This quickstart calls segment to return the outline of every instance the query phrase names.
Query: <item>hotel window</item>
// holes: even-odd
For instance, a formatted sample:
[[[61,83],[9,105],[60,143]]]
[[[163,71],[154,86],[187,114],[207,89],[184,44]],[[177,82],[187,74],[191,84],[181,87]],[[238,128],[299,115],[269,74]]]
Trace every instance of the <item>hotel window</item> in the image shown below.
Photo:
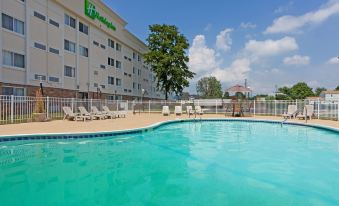
[[[2,27],[11,31],[24,35],[24,22],[21,21],[5,14],[3,12],[2,14]]]
[[[110,58],[109,56],[108,59],[108,65],[113,66],[114,66],[114,59]]]
[[[34,77],[35,80],[46,81],[46,76],[44,75],[35,74]]]
[[[50,52],[55,54],[59,54],[59,50],[54,48],[51,48],[50,46],[49,51]]]
[[[120,61],[116,61],[116,68],[121,69],[122,65],[121,67],[121,62]]]
[[[122,84],[122,80],[118,78],[116,78],[116,84],[117,86],[121,86]]]
[[[102,89],[105,89],[107,87],[104,85],[100,85]]]
[[[108,46],[114,49],[114,46],[115,42],[113,40],[109,39],[108,40]]]
[[[133,74],[136,74],[136,69],[137,68],[133,67]]]
[[[110,101],[114,100],[114,96],[112,95],[108,95],[107,98],[107,100],[112,100]]]
[[[136,89],[136,84],[137,83],[133,82],[133,89]]]
[[[110,85],[114,85],[114,77],[108,76],[108,84]]]
[[[76,20],[72,17],[66,14],[64,16],[64,23],[69,26],[73,28],[76,28]]]
[[[93,83],[94,87],[98,87],[98,83],[94,83],[94,85]]]
[[[12,52],[4,50],[3,51],[3,64],[9,66],[21,68],[25,68],[25,56],[21,54],[19,54]]]
[[[101,44],[100,43],[100,47],[103,49],[106,49],[105,45]]]
[[[69,77],[75,77],[75,68],[74,67],[66,66],[64,68],[64,76]]]
[[[46,50],[46,46],[42,44],[35,42],[34,45],[34,47],[42,50]]]
[[[133,52],[133,57],[134,61],[136,58],[136,54],[137,53]]]
[[[79,31],[87,35],[88,35],[88,26],[80,22],[79,23]]]
[[[84,47],[80,45],[79,48],[79,52],[81,56],[88,57],[88,48]]]
[[[59,28],[59,23],[51,19],[49,19],[49,23],[54,26]]]
[[[43,14],[37,13],[39,12],[34,11],[34,16],[44,21],[46,20],[46,18]]]
[[[99,43],[95,41],[93,41],[93,43],[95,46],[99,46]]]
[[[4,86],[6,87],[2,87],[2,95],[8,95],[21,96],[25,96],[25,88],[15,87],[8,87]]]
[[[102,69],[106,69],[105,65],[100,65],[101,70]]]
[[[59,82],[59,78],[50,76],[49,79],[50,82]]]
[[[141,84],[138,84],[138,90],[141,90]]]
[[[140,63],[141,59],[141,56],[139,54],[138,56],[138,60]]]
[[[141,69],[138,69],[138,76],[141,76]]]
[[[118,43],[116,43],[116,49],[117,51],[121,51],[121,45]]]
[[[72,42],[65,39],[64,42],[64,49],[71,52],[76,53],[76,45],[75,47],[76,44]]]

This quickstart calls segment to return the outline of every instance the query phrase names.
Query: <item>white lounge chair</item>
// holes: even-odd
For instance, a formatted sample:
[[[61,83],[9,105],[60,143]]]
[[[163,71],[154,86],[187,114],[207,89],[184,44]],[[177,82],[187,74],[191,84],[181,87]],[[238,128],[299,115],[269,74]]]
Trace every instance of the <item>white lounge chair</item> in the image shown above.
[[[175,115],[182,115],[182,106],[175,106]]]
[[[91,117],[87,116],[82,116],[81,114],[77,113],[73,113],[72,109],[69,107],[63,107],[63,110],[65,114],[63,120],[67,119],[71,120],[75,120],[76,121],[81,120],[85,121],[87,119],[91,120]]]
[[[170,113],[169,106],[163,106],[162,110],[162,114],[165,116],[166,115],[170,115]]]
[[[312,105],[305,105],[303,112],[303,113],[297,115],[297,118],[302,119],[306,118],[305,117],[310,119],[311,121],[313,114],[314,116],[314,106]]]
[[[112,118],[116,118],[118,116],[115,112],[110,110],[108,107],[109,106],[104,106],[102,107],[106,115],[108,115]]]
[[[92,114],[88,112],[85,108],[86,107],[81,106],[77,108],[79,109],[81,115],[83,116],[87,116],[91,117],[92,120],[94,118],[99,119],[105,119],[105,116],[100,114]]]
[[[202,115],[203,114],[203,110],[202,110],[201,106],[195,106],[195,112],[200,115]]]
[[[186,106],[186,113],[189,114],[194,114],[194,110],[193,110],[192,106]]]
[[[288,118],[292,119],[290,118],[295,118],[297,114],[297,106],[295,105],[288,105],[288,106],[287,113],[286,111],[283,115],[282,114],[283,118],[287,119]]]
[[[91,109],[91,113],[95,115],[95,114],[98,115],[102,115],[106,118],[111,118],[111,119],[115,118],[115,115],[110,114],[104,111],[99,111],[97,107],[96,106],[92,106]]]

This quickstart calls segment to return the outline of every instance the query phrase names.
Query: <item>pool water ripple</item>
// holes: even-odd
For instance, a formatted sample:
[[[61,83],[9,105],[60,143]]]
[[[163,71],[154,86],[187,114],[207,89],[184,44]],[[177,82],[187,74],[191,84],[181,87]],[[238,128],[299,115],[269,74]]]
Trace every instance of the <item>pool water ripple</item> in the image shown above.
[[[153,131],[87,140],[82,139],[37,141],[24,144],[0,143],[0,201],[2,205],[118,205],[285,205],[339,205],[339,133],[307,127],[288,125],[282,127],[278,124],[243,122],[202,122],[187,122],[164,125]]]

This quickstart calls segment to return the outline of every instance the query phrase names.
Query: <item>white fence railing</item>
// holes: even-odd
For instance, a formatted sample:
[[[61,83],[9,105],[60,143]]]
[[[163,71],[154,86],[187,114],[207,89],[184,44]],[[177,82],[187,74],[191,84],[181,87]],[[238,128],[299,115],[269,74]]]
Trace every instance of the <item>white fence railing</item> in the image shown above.
[[[218,99],[210,100],[178,101],[145,101],[141,102],[137,101],[117,100],[85,99],[47,97],[43,97],[44,109],[47,118],[51,120],[56,119],[62,119],[64,115],[62,107],[67,106],[72,108],[73,112],[78,112],[78,107],[83,106],[89,111],[91,111],[91,106],[97,106],[98,110],[102,110],[102,106],[107,106],[113,111],[126,110],[133,111],[133,113],[160,113],[164,105],[169,106],[171,112],[174,112],[175,106],[182,106],[184,112],[186,112],[186,106],[202,106],[204,113],[215,114],[219,114],[232,115],[235,103],[228,100],[222,100]],[[314,105],[314,113],[313,118],[339,121],[339,101],[333,101],[329,102],[317,100],[313,101],[305,100],[286,101],[284,100],[273,100],[271,101],[244,101],[236,103],[241,107],[242,112],[247,116],[261,115],[276,116],[280,116],[287,111],[287,107],[292,104],[298,106],[298,112],[302,112],[305,105]],[[0,124],[5,124],[31,122],[33,118],[33,114],[35,110],[37,100],[35,97],[5,96],[0,96]]]

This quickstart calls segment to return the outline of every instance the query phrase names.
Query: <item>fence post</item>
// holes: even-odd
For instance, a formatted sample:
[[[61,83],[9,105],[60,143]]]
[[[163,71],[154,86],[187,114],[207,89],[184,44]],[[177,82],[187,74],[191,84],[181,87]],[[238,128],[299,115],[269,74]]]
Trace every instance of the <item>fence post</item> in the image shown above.
[[[217,103],[218,100],[215,100],[216,104],[214,105],[216,106],[215,111],[217,115],[218,113],[218,108],[217,110],[218,105],[218,101]]]
[[[71,101],[72,111],[75,112],[74,109],[74,98],[72,98]]]
[[[149,100],[149,115],[151,112],[151,100]]]
[[[253,108],[253,114],[255,118],[256,112],[256,101],[254,99]]]
[[[338,96],[337,103],[337,119],[339,122],[339,98]]]
[[[295,102],[296,101],[297,112],[299,110],[298,107],[298,100],[296,98]]]
[[[320,118],[320,100],[318,97],[317,111],[317,116],[319,120]]]
[[[46,101],[46,107],[47,119],[49,119],[49,96],[47,96]]]
[[[14,123],[14,95],[11,95],[11,123]]]
[[[275,102],[274,107],[274,116],[277,116],[277,100],[274,100],[274,104]]]
[[[126,113],[128,110],[129,101],[127,100],[126,99],[125,108]]]

